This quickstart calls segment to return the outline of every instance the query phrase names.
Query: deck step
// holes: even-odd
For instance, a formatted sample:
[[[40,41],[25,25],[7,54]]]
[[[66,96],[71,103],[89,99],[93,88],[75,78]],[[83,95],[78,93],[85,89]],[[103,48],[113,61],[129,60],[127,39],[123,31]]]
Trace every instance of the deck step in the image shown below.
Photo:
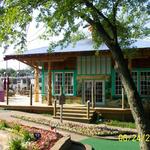
[[[89,118],[87,118],[87,107],[83,106],[77,107],[69,106],[71,107],[65,106],[63,106],[63,118],[64,120],[68,120],[82,122],[89,122],[89,121],[91,118],[93,114],[94,110],[91,108],[90,107]],[[60,106],[57,106],[56,111],[56,116],[53,117],[56,119],[60,119]]]
[[[66,120],[80,122],[87,123],[91,122],[89,121],[91,120],[85,117],[81,118],[82,117],[77,118],[79,117],[70,117],[66,116],[68,117],[64,116],[63,115],[62,119]],[[55,119],[60,119],[60,117],[56,116],[57,117],[52,117]]]
[[[83,114],[87,113],[87,110],[77,110],[71,109],[73,110],[69,109],[71,110],[65,109],[63,109],[63,112],[70,113],[78,113]],[[57,109],[57,112],[61,111],[59,110],[61,109]],[[90,113],[93,113],[95,111],[90,111]]]
[[[87,107],[71,107],[63,106],[63,109],[69,110],[73,110],[71,109],[76,110],[87,110]],[[60,109],[60,106],[57,106],[57,109]]]
[[[78,113],[69,113],[63,112],[63,116],[77,117],[86,117],[88,115],[86,113],[82,114]],[[59,116],[60,116],[60,112],[57,112],[56,115]],[[92,115],[93,114],[89,114],[91,118]]]

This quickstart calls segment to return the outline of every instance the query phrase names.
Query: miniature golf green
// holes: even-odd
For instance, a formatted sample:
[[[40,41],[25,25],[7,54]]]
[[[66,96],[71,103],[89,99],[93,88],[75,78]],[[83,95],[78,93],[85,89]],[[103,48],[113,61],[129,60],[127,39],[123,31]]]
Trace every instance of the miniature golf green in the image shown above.
[[[123,141],[106,140],[103,139],[91,138],[87,138],[87,139],[80,141],[80,142],[84,144],[88,144],[92,146],[94,149],[95,150],[125,150],[129,149],[134,150],[140,150],[139,144],[138,142],[130,141],[127,142]]]

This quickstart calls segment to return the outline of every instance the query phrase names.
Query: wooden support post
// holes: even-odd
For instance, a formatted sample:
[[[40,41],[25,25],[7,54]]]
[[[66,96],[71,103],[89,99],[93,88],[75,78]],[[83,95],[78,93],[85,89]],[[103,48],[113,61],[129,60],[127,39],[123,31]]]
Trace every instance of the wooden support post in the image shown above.
[[[32,83],[30,86],[30,106],[32,106]]]
[[[87,119],[89,119],[90,115],[90,101],[88,99],[87,104]]]
[[[34,77],[35,75],[34,79],[35,77],[34,84],[34,100],[35,102],[39,102],[39,69],[37,68],[35,68]]]
[[[122,109],[126,108],[125,107],[125,103],[124,94],[124,88],[122,86]]]
[[[92,108],[96,107],[95,106],[95,102],[94,100],[95,98],[94,87],[93,85],[92,92]]]
[[[6,83],[6,104],[9,105],[9,80],[7,76]]]
[[[56,106],[56,102],[57,102],[55,98],[54,103],[54,115],[56,118],[56,108],[57,110]]]
[[[48,105],[52,105],[52,93],[51,80],[52,80],[51,75],[51,62],[49,62],[48,65],[48,93],[47,97],[48,101]]]

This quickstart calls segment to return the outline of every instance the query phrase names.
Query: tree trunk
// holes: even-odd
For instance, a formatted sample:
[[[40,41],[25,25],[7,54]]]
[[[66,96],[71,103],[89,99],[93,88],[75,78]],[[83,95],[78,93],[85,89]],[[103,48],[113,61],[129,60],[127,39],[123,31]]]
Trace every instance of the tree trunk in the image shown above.
[[[142,103],[142,101],[137,90],[133,80],[132,78],[129,70],[125,60],[121,49],[118,43],[117,44],[107,43],[107,47],[108,45],[111,51],[112,55],[112,56],[115,62],[115,67],[119,74],[123,85],[125,90],[127,94],[128,101],[133,117],[134,118],[138,133],[138,136],[140,136],[140,146],[141,150],[150,150],[150,137],[149,139],[148,138],[149,142],[146,141],[146,137],[147,139],[149,135],[150,136],[150,127],[149,122],[146,118],[146,117]],[[142,140],[141,136],[147,136]]]

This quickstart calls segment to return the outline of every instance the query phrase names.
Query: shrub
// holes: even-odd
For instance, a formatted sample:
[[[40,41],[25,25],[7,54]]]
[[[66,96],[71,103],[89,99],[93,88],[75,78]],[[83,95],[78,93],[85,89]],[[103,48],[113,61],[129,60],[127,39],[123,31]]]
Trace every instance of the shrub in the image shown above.
[[[100,114],[95,111],[94,113],[93,111],[93,114],[91,118],[90,123],[95,123],[93,124],[97,123],[102,122],[104,119],[101,114]]]
[[[30,141],[31,141],[35,140],[34,135],[30,133],[26,130],[24,130],[22,131],[23,139],[25,142]]]
[[[21,126],[17,124],[15,124],[12,126],[12,130],[13,129],[19,132],[21,130]]]
[[[2,120],[0,122],[0,129],[9,128],[9,126],[6,121]]]
[[[15,138],[17,139],[12,139],[10,143],[9,144],[9,150],[27,150],[22,146],[22,142],[21,139],[19,139]]]

